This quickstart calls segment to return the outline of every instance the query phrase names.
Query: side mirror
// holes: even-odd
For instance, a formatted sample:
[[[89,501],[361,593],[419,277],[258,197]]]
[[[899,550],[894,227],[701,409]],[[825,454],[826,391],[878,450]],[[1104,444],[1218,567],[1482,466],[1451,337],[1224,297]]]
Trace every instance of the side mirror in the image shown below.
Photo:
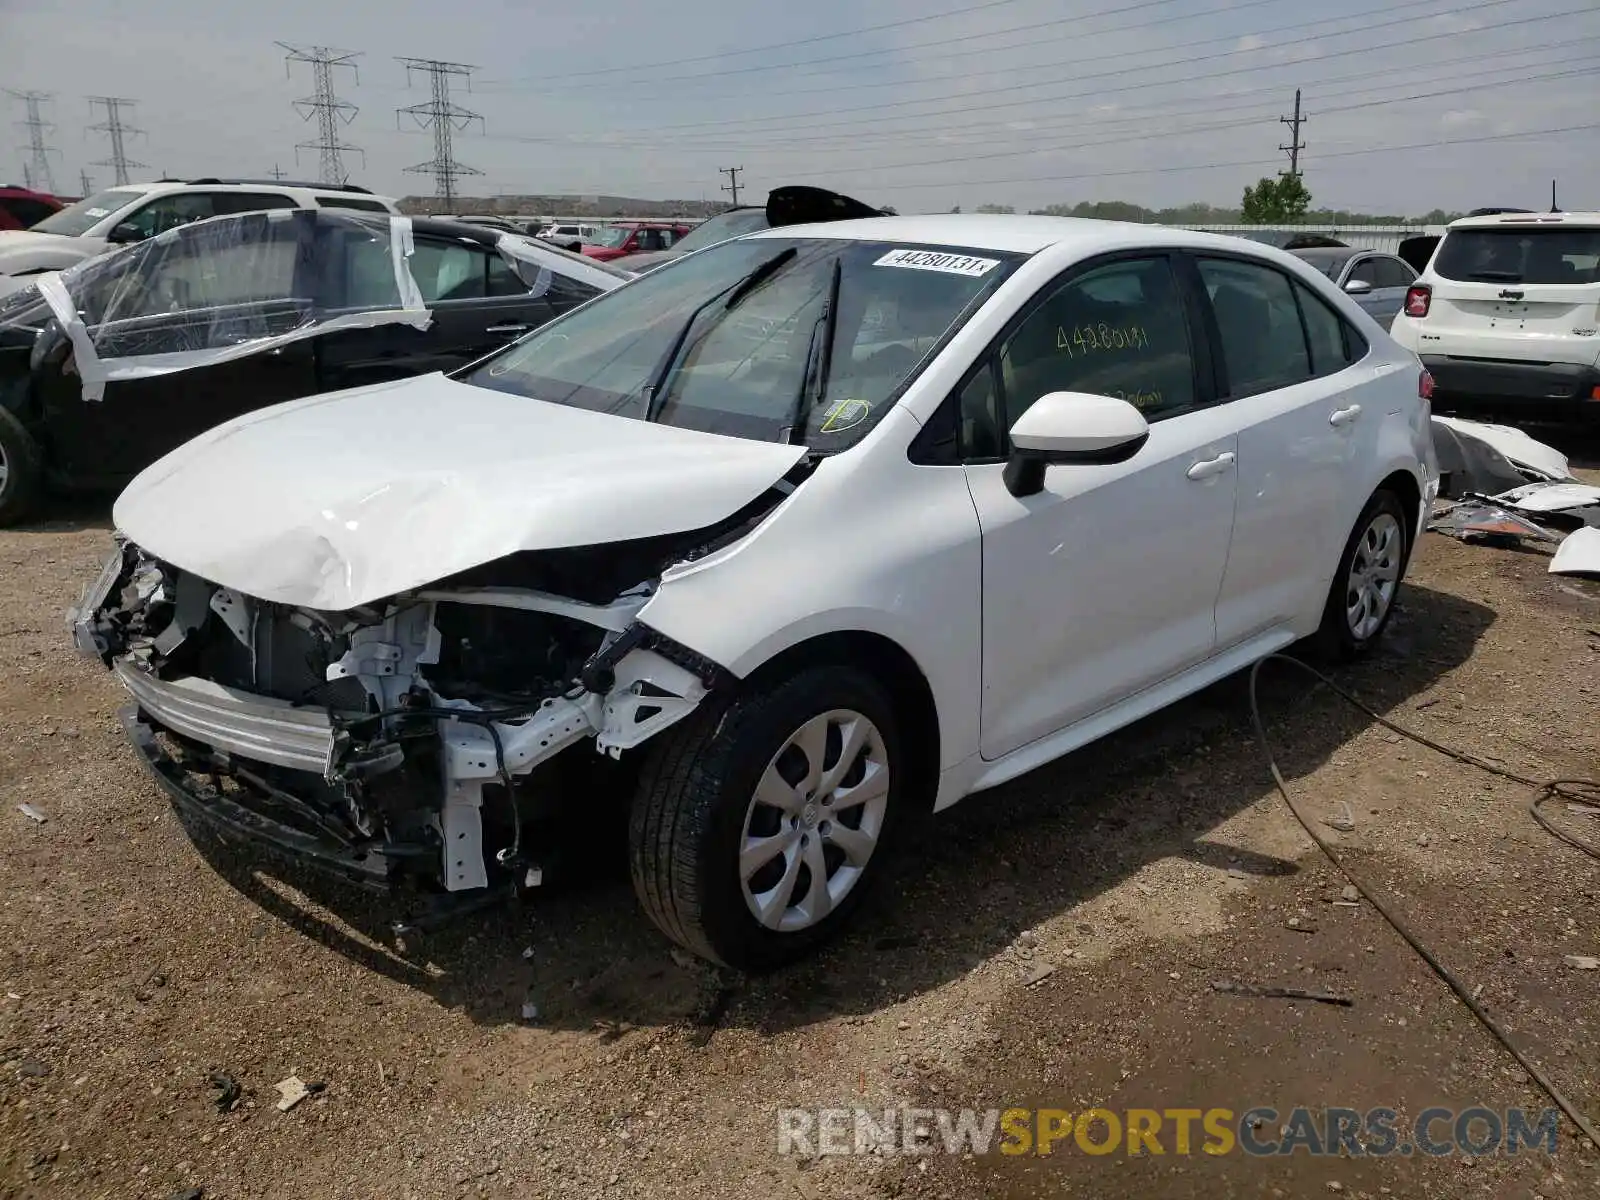
[[[1042,396],[1017,419],[1010,431],[1012,451],[1003,475],[1009,493],[1019,498],[1041,492],[1047,465],[1103,465],[1124,462],[1136,455],[1149,438],[1149,427],[1141,412],[1128,402],[1112,397],[1087,393],[1053,392]]]
[[[138,242],[144,240],[144,235],[138,226],[130,222],[124,222],[115,226],[107,236],[107,242],[116,245],[124,245]]]
[[[1344,291],[1351,295],[1362,295],[1369,294],[1373,289],[1370,283],[1361,279],[1350,279],[1344,286]]]

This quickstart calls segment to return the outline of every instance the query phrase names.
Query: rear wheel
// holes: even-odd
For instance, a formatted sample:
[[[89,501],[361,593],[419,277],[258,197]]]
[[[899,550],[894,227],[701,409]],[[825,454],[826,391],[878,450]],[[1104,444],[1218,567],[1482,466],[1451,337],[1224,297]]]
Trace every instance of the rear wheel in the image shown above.
[[[888,694],[869,676],[846,666],[817,666],[718,709],[702,710],[658,741],[645,764],[630,820],[630,863],[636,893],[654,922],[680,945],[706,958],[746,970],[769,969],[805,954],[843,925],[863,896],[866,883],[882,870],[883,844],[893,829],[906,779],[896,714]]]
[[[0,527],[11,525],[27,517],[32,511],[37,501],[42,479],[42,463],[38,445],[16,417],[7,409],[0,407]]]
[[[1377,491],[1364,509],[1347,542],[1330,590],[1315,644],[1324,657],[1346,660],[1365,654],[1381,636],[1393,614],[1407,558],[1409,539],[1404,505],[1394,493],[1385,489]]]

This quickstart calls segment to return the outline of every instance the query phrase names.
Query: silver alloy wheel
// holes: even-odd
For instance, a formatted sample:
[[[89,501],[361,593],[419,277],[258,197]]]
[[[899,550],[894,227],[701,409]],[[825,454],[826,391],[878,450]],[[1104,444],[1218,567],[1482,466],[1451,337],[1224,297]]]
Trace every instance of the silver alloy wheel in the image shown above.
[[[763,927],[782,932],[800,931],[821,922],[858,883],[883,831],[890,790],[890,769],[882,736],[872,721],[856,711],[841,709],[814,716],[791,735],[762,772],[744,818],[738,871],[747,906]]]
[[[9,467],[8,462],[3,445],[0,445],[0,496],[3,496],[5,491],[9,473]]]
[[[1346,621],[1351,634],[1357,641],[1365,641],[1376,633],[1391,605],[1399,582],[1404,535],[1399,522],[1391,512],[1378,512],[1371,520],[1358,539],[1351,562],[1346,588]]]

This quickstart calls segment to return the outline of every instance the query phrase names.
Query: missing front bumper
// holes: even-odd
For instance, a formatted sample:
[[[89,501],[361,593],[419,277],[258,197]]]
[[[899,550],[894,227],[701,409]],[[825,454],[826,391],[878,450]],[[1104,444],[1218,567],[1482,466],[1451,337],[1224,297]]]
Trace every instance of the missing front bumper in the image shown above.
[[[121,708],[120,721],[139,758],[164,790],[190,835],[204,833],[227,843],[246,843],[283,862],[303,866],[363,887],[385,891],[397,881],[400,863],[416,856],[411,849],[368,844],[346,845],[310,833],[221,794],[216,788],[197,782],[189,766],[168,752],[156,738],[160,728],[136,703]]]

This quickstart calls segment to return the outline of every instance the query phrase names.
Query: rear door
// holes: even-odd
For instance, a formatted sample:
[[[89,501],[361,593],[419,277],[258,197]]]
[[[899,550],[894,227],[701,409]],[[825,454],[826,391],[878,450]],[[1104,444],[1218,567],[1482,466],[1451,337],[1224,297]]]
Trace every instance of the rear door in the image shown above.
[[[1558,217],[1534,215],[1490,225],[1449,230],[1430,267],[1432,298],[1420,349],[1454,356],[1540,363],[1594,364],[1600,356],[1600,334],[1595,333],[1600,311],[1600,228],[1569,224]]]
[[[451,371],[501,346],[549,320],[555,312],[547,295],[531,295],[529,284],[488,242],[418,235],[408,265],[433,319],[425,331],[400,322],[337,332],[319,339],[319,367],[327,390],[358,386],[437,371]],[[347,245],[348,300],[356,310],[397,306],[389,247],[384,239],[352,239]]]
[[[1238,431],[1239,453],[1234,531],[1216,610],[1219,652],[1318,610],[1350,525],[1345,516],[1353,499],[1351,481],[1355,466],[1373,457],[1392,388],[1379,381],[1390,369],[1365,366],[1366,346],[1360,335],[1306,284],[1273,264],[1241,255],[1204,255],[1194,261],[1214,340],[1220,351],[1218,389]]]

